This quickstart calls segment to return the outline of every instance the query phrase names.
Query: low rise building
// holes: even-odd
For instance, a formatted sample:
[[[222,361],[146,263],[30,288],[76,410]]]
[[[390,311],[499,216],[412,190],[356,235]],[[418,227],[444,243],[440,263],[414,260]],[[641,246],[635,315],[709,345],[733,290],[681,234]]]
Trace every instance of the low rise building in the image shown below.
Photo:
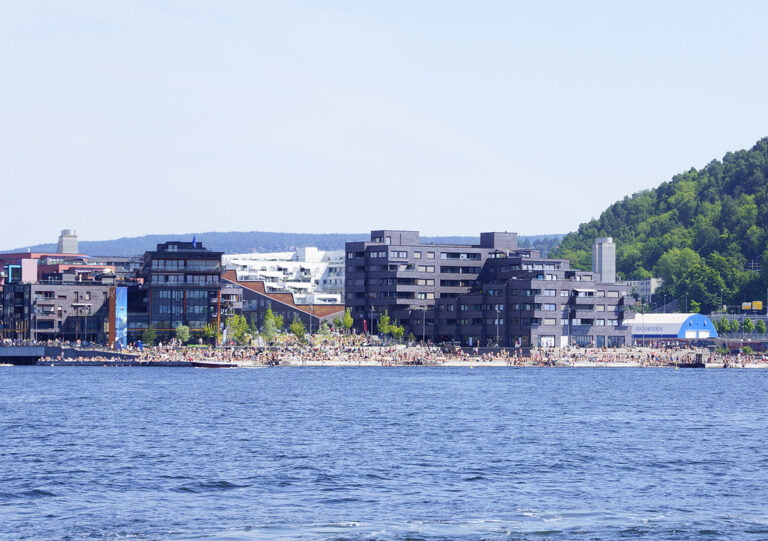
[[[268,292],[265,282],[256,280],[239,280],[235,271],[225,271],[222,277],[223,284],[231,287],[240,289],[241,305],[239,313],[241,313],[249,323],[253,323],[258,327],[262,326],[267,309],[271,309],[274,314],[282,317],[286,326],[290,325],[294,318],[302,322],[308,331],[315,332],[324,322],[330,324],[336,319],[342,317],[345,309],[344,305],[323,303],[318,304],[308,303],[301,303],[292,293],[274,293]]]
[[[109,331],[108,323],[110,314],[110,292],[114,290],[114,285],[94,280],[89,282],[23,283],[19,282],[7,284],[3,292],[3,307],[2,336],[7,339],[40,341],[55,340],[106,343]]]
[[[635,280],[628,280],[624,282],[630,289],[630,295],[634,296],[643,304],[648,304],[653,302],[653,297],[658,289],[662,284],[662,280],[659,278],[647,278],[649,279]]]
[[[629,322],[634,342],[643,345],[649,342],[662,341],[696,340],[718,338],[718,333],[710,318],[702,314],[680,313],[639,313]]]

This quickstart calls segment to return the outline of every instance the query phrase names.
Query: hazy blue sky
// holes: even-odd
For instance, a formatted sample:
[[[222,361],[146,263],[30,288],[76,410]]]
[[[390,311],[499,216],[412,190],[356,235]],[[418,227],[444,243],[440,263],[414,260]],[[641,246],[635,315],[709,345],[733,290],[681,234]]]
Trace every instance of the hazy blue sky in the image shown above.
[[[377,228],[418,229],[430,235],[506,230],[528,234],[569,232],[624,196],[659,185],[675,174],[750,145],[768,133],[768,2],[711,2],[315,1],[69,1],[0,0],[0,155],[4,225],[0,249],[55,241],[61,228],[75,228],[83,241],[145,234],[208,231],[366,232]]]

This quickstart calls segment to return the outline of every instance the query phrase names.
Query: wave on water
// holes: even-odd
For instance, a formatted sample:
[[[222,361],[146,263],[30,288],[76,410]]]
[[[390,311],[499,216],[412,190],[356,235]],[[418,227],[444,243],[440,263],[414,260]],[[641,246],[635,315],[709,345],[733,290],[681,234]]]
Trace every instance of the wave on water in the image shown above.
[[[661,370],[589,371],[523,369],[476,371],[419,369],[198,371],[167,369],[108,371],[74,367],[55,371],[34,367],[5,372],[0,400],[0,444],[4,468],[0,474],[0,539],[109,539],[127,537],[165,541],[189,540],[244,541],[286,539],[370,541],[387,540],[633,539],[768,539],[768,472],[764,450],[768,400],[768,371],[747,374],[731,371],[690,372]],[[25,402],[31,396],[48,396],[49,401]],[[64,401],[72,394],[92,399]]]
[[[58,497],[58,494],[42,489],[30,489],[32,490],[27,490],[16,493],[8,493],[6,492],[0,493],[0,500],[26,499],[29,498],[34,499],[41,498]]]
[[[248,488],[252,485],[242,485],[220,480],[218,481],[208,481],[186,484],[176,488],[172,491],[186,493],[201,493],[242,489]]]

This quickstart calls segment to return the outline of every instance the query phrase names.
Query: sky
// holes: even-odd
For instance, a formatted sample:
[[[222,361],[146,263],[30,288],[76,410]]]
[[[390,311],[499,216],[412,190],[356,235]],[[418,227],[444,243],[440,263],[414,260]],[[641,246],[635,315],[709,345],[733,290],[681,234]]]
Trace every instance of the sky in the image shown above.
[[[425,235],[476,235],[482,231],[516,231],[522,235],[566,233],[597,216],[613,202],[671,179],[673,175],[750,146],[768,134],[768,2],[726,1],[627,2],[567,1],[290,1],[228,0],[34,1],[0,0],[0,170],[4,216],[0,250],[55,241],[62,229],[75,229],[81,240],[103,240],[152,234],[212,231],[277,231],[303,233],[364,233],[374,229],[414,229]]]

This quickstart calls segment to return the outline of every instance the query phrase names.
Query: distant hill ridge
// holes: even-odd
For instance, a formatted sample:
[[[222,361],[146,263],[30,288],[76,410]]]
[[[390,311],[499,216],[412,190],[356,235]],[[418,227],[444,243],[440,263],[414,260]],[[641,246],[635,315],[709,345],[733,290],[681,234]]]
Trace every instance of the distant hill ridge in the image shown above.
[[[617,246],[616,270],[626,278],[642,279],[654,276],[664,279],[664,286],[658,291],[656,303],[675,300],[681,309],[700,310],[704,313],[721,309],[723,304],[740,312],[742,302],[765,300],[768,287],[768,151],[768,138],[762,138],[750,149],[727,153],[721,161],[713,160],[700,170],[693,169],[675,176],[655,189],[642,191],[613,204],[596,219],[580,225],[577,231],[565,236],[553,256],[569,259],[576,268],[588,269],[591,265],[591,245],[596,237],[613,236]]]
[[[169,241],[190,241],[194,238],[208,249],[230,253],[270,252],[291,251],[300,247],[313,246],[323,250],[343,250],[346,242],[370,240],[370,234],[326,234],[265,232],[253,231],[251,232],[202,232],[178,234],[160,234],[121,238],[112,240],[92,241],[80,240],[79,245],[79,252],[93,256],[119,256],[123,257],[141,255],[146,251],[155,249],[157,244]],[[545,235],[519,236],[519,246],[539,249],[544,253],[558,244],[563,234]],[[425,243],[450,244],[479,244],[479,236],[422,236],[421,241]],[[4,252],[56,252],[57,243],[48,243],[10,250]]]

